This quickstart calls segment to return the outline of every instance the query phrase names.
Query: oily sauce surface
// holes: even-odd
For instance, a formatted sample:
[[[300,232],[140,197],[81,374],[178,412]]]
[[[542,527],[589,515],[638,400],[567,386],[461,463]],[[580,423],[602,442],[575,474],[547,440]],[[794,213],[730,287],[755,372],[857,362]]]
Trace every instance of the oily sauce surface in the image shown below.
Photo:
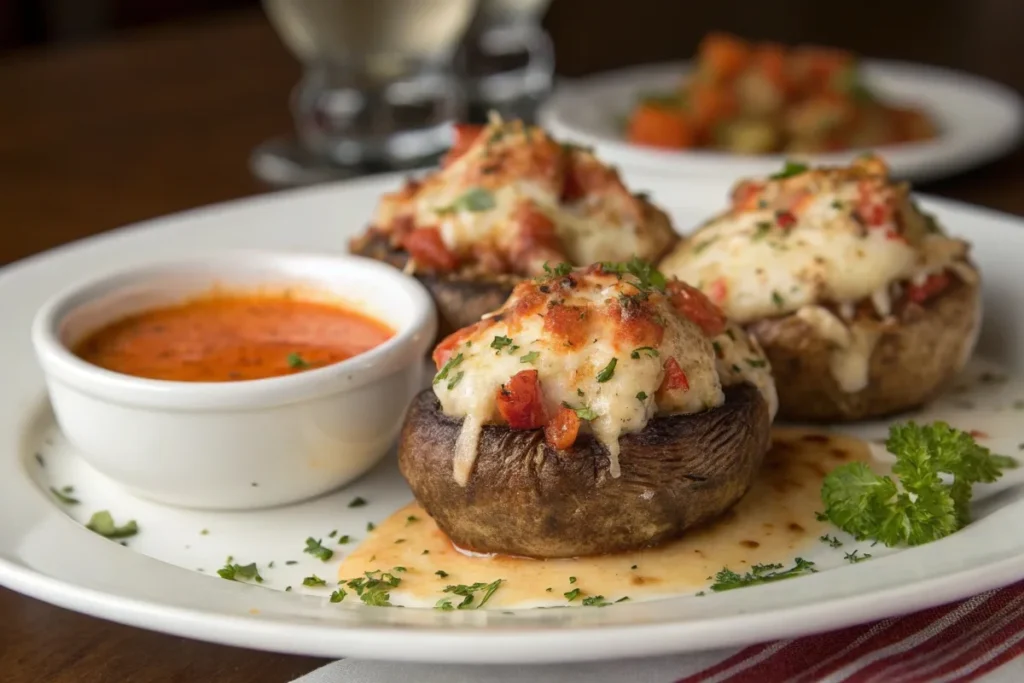
[[[821,508],[820,489],[823,478],[833,467],[856,460],[871,462],[870,450],[864,442],[845,436],[791,428],[773,428],[773,446],[760,473],[745,498],[713,524],[662,546],[632,553],[571,559],[537,560],[504,556],[468,556],[458,551],[419,505],[414,502],[390,516],[340,564],[339,578],[360,577],[364,572],[404,567],[401,585],[392,590],[392,602],[412,606],[433,606],[439,599],[452,596],[441,592],[447,585],[504,580],[484,608],[570,605],[564,594],[580,589],[571,604],[580,605],[583,597],[600,595],[612,601],[628,596],[632,600],[684,594],[707,588],[709,578],[725,566],[742,574],[758,563],[782,563],[788,565],[831,527],[815,518]]]
[[[338,362],[367,351],[393,336],[395,332],[383,323],[358,312],[333,304],[301,300],[282,295],[264,296],[212,295],[130,316],[100,329],[78,344],[73,352],[86,361],[109,370],[142,378],[194,382],[220,382],[260,379],[290,374]]]

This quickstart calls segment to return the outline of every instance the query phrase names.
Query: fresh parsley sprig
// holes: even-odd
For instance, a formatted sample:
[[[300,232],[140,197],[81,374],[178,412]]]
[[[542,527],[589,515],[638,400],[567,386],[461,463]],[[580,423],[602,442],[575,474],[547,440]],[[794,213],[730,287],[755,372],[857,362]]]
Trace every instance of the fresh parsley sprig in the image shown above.
[[[824,478],[821,493],[827,519],[859,540],[874,539],[890,546],[903,544],[918,545],[936,540],[959,530],[970,521],[970,504],[973,484],[995,482],[1002,474],[1002,470],[1017,466],[1016,460],[995,454],[975,442],[971,435],[940,422],[922,426],[909,422],[891,426],[885,448],[897,458],[892,470],[897,479],[875,473],[864,463],[849,463],[835,469]]]

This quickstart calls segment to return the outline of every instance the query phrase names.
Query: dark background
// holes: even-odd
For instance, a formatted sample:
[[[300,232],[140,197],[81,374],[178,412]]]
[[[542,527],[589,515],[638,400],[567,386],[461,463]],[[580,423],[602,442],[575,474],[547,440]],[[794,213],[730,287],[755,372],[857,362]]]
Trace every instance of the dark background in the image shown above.
[[[559,74],[573,76],[630,64],[690,56],[702,34],[711,29],[731,30],[749,39],[768,39],[786,42],[814,42],[848,48],[877,57],[910,60],[959,68],[982,74],[1024,91],[1024,51],[1020,44],[1024,20],[1024,3],[1019,0],[875,0],[841,3],[812,0],[705,0],[553,0],[544,22],[555,41]],[[0,0],[0,54],[21,47],[41,47],[108,39],[137,28],[169,23],[199,22],[241,10],[259,8],[259,0]]]

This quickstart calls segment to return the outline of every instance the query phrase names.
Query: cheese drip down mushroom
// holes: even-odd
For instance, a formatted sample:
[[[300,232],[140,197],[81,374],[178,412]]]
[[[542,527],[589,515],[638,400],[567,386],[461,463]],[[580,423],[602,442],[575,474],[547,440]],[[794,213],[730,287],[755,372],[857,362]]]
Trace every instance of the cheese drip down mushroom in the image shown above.
[[[449,336],[436,349],[433,357],[439,369],[432,386],[444,414],[463,421],[456,445],[452,476],[463,487],[471,478],[482,426],[499,424],[514,430],[543,430],[546,445],[562,450],[571,448],[580,434],[591,433],[607,452],[609,475],[620,477],[620,436],[642,431],[654,417],[695,414],[721,406],[726,398],[722,388],[745,382],[756,387],[769,407],[769,419],[775,415],[777,400],[769,364],[758,343],[725,317],[703,294],[679,280],[667,280],[645,263],[637,260],[627,264],[598,264],[579,271],[561,265],[544,278],[520,283],[503,307],[478,322]]]

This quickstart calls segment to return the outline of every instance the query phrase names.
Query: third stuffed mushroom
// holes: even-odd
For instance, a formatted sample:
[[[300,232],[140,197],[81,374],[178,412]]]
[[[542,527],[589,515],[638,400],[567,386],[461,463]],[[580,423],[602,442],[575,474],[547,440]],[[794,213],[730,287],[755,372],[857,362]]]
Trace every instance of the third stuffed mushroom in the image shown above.
[[[979,274],[968,259],[968,243],[946,236],[934,220],[915,205],[907,185],[892,181],[882,160],[864,156],[848,167],[812,169],[792,163],[771,178],[742,181],[734,187],[729,208],[703,225],[662,262],[661,270],[698,286],[733,319],[745,325],[757,337],[769,357],[778,386],[781,418],[816,421],[853,420],[895,413],[921,405],[940,393],[968,360],[976,340],[980,318]]]

